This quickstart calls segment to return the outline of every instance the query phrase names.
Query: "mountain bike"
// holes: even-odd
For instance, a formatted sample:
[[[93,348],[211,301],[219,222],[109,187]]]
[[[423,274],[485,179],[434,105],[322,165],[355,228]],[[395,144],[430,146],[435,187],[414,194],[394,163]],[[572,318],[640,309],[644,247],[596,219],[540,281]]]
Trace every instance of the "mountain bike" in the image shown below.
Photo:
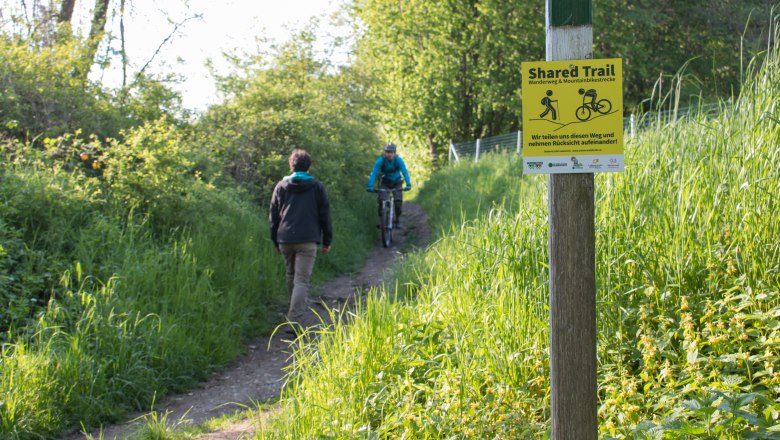
[[[612,103],[606,99],[602,99],[592,103],[586,103],[585,100],[587,98],[583,98],[583,104],[577,108],[576,113],[576,117],[581,121],[587,121],[591,117],[592,111],[602,114],[608,114],[612,109]]]
[[[381,206],[379,214],[379,227],[381,231],[382,244],[386,249],[392,245],[394,224],[396,220],[395,215],[394,201],[395,195],[395,191],[401,191],[401,189],[391,189],[379,188],[381,189],[371,191],[377,193],[381,203]]]

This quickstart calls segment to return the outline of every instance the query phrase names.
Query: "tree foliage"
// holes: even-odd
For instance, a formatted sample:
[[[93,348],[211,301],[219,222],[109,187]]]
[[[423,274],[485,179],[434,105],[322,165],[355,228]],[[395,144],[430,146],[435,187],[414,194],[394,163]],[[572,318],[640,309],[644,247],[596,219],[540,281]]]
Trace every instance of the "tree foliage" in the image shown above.
[[[440,145],[450,140],[470,139],[503,133],[520,128],[522,98],[520,64],[524,61],[542,60],[545,54],[544,2],[481,0],[449,0],[441,3],[416,0],[355,0],[352,12],[362,32],[357,51],[357,64],[375,76],[372,91],[379,103],[377,113],[389,138],[404,140],[418,148],[429,138]],[[672,0],[653,1],[593,0],[594,57],[623,57],[626,108],[633,108],[652,96],[659,77],[676,74],[684,65],[693,87],[683,92],[707,99],[731,95],[737,91],[744,64],[766,44],[773,0],[695,0],[684,2]]]
[[[260,199],[268,200],[273,187],[280,177],[288,173],[287,157],[294,146],[304,148],[313,155],[312,174],[321,175],[331,187],[351,188],[356,186],[351,179],[360,178],[371,169],[368,151],[379,148],[363,95],[365,87],[358,73],[347,68],[338,70],[315,56],[313,33],[304,30],[295,40],[273,47],[270,54],[258,54],[248,58],[236,59],[237,72],[219,79],[219,86],[227,98],[223,103],[212,107],[198,122],[197,127],[202,137],[202,142],[211,146],[229,174],[241,183],[254,188]]]
[[[627,107],[638,105],[650,98],[659,79],[666,75],[674,75],[684,67],[684,72],[692,79],[691,86],[683,94],[703,96],[705,100],[721,97],[729,97],[737,93],[747,64],[758,53],[766,49],[771,25],[773,0],[693,0],[682,2],[671,0],[652,1],[594,0],[594,57],[621,57],[624,62],[624,75],[625,99]]]
[[[86,133],[94,133],[103,137],[116,135],[120,129],[129,125],[130,120],[106,102],[106,96],[101,88],[87,81],[79,72],[89,68],[89,64],[83,56],[85,47],[76,41],[61,42],[49,47],[36,47],[24,42],[18,42],[0,35],[0,79],[0,130],[15,137],[55,136],[80,129]]]
[[[452,0],[445,2],[374,0],[357,0],[353,10],[354,15],[365,27],[358,49],[358,63],[374,74],[375,83],[372,89],[380,103],[377,111],[388,137],[418,146],[428,139],[437,144],[467,138],[472,138],[517,129],[521,118],[520,63],[524,60],[543,56],[543,22],[532,18],[542,17],[544,5],[518,1],[502,1]]]

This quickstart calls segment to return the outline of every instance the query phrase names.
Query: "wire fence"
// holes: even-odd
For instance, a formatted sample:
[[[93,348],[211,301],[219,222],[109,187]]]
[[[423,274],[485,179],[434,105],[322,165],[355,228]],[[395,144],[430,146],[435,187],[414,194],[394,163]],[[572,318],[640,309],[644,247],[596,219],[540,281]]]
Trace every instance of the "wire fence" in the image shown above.
[[[456,144],[450,143],[449,162],[458,161],[463,157],[473,157],[475,162],[479,160],[480,155],[489,153],[506,152],[515,152],[520,155],[522,148],[522,131],[514,132],[460,143]]]
[[[505,134],[456,143],[451,142],[449,148],[449,163],[457,162],[464,158],[478,162],[480,157],[485,154],[498,152],[522,154],[522,130]],[[647,112],[638,116],[633,114],[623,119],[624,132],[630,137],[634,137],[638,130],[663,123],[679,120],[691,115],[705,114],[712,116],[719,114],[721,107],[717,104],[710,104],[692,108],[688,108],[655,112]]]

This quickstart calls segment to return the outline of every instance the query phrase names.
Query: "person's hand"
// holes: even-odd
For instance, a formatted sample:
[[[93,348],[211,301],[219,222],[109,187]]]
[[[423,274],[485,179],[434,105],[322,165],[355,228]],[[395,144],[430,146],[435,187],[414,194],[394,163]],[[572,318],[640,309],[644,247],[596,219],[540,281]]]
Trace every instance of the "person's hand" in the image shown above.
[[[277,254],[281,254],[281,251],[279,245],[275,243],[274,246],[274,248]]]
[[[404,191],[409,191],[411,189],[411,185],[407,185],[404,189]]]
[[[366,192],[367,192],[371,193],[375,191],[372,188],[368,187],[366,188]]]
[[[330,247],[329,245],[327,246],[322,246],[321,250],[322,254],[326,254],[330,252]]]

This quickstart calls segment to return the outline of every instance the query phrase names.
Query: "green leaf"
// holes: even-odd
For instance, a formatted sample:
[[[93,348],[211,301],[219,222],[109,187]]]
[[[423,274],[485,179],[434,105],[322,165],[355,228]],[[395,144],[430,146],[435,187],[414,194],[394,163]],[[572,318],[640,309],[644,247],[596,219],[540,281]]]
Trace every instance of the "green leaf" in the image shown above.
[[[693,364],[697,362],[698,356],[698,348],[694,348],[693,350],[688,351],[686,358],[689,364]]]
[[[730,386],[737,386],[742,383],[745,379],[743,376],[737,375],[729,375],[724,377],[722,381],[724,385]]]

